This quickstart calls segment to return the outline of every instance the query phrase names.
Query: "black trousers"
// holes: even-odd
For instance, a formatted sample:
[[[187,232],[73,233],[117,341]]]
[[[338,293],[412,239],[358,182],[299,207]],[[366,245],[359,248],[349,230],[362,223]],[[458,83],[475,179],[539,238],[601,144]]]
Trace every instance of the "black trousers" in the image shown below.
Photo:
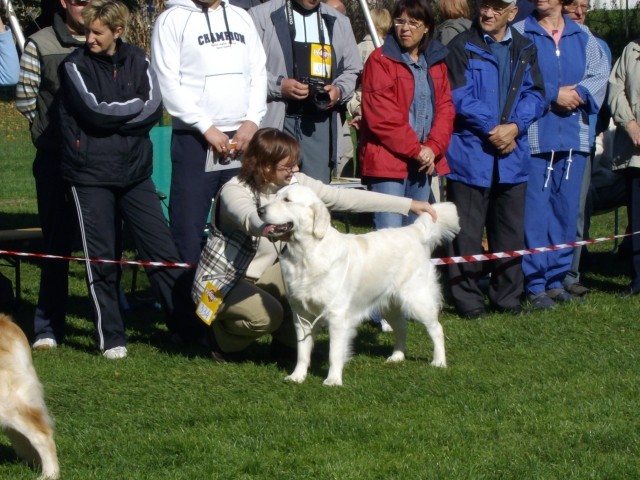
[[[460,221],[461,230],[452,243],[453,255],[458,256],[482,253],[481,244],[485,226],[490,252],[496,252],[524,249],[524,207],[526,188],[526,183],[514,184],[502,184],[496,183],[489,188],[476,187],[460,182],[448,180],[447,186],[448,200],[456,204]],[[484,306],[484,297],[479,285],[479,279],[490,272],[491,276],[489,291],[489,299],[493,307],[499,309],[513,307],[520,304],[523,291],[523,279],[521,265],[521,256],[485,262],[474,262],[450,265],[449,270],[450,288],[456,310],[462,314]]]
[[[70,256],[74,239],[78,230],[76,217],[68,185],[62,178],[60,168],[60,157],[46,152],[38,151],[33,166],[33,173],[35,180],[39,218],[43,236],[43,253],[58,256]],[[43,259],[39,262],[41,272],[38,301],[34,317],[34,340],[49,338],[55,339],[59,343],[64,342],[68,293],[68,280],[69,264],[66,260]]]
[[[239,169],[233,169],[209,172],[205,172],[205,167],[208,144],[201,133],[189,131],[173,131],[171,148],[172,170],[169,209],[170,227],[177,249],[182,261],[197,264],[200,256],[205,226],[209,220],[208,215],[214,198],[221,187],[229,180],[239,173]]]
[[[85,186],[73,186],[71,190],[77,211],[84,253],[87,258],[108,259],[119,259],[120,249],[121,219],[125,222],[133,238],[139,259],[144,261],[181,262],[179,258],[158,198],[154,184],[150,178],[128,188]],[[87,283],[94,313],[97,346],[102,351],[118,346],[126,345],[124,326],[118,303],[119,276],[120,268],[118,264],[86,262]],[[167,320],[170,330],[180,333],[184,331],[194,334],[194,306],[189,296],[190,288],[189,280],[193,277],[193,272],[182,268],[145,267],[152,289],[167,315]]]

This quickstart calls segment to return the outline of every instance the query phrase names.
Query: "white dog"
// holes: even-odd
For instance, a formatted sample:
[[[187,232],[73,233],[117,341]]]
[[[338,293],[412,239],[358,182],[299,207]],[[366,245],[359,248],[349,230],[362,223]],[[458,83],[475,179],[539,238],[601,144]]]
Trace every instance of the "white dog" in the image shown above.
[[[19,456],[32,463],[40,464],[42,468],[41,479],[59,479],[59,467],[53,435],[53,427],[43,397],[43,390],[33,367],[30,346],[23,332],[8,316],[0,314],[0,428],[7,433],[16,452]]]
[[[350,354],[351,343],[356,334],[356,326],[378,308],[392,326],[396,336],[394,351],[387,361],[399,362],[405,359],[406,329],[405,318],[413,318],[425,326],[434,344],[432,365],[445,368],[446,362],[443,329],[437,318],[441,305],[441,294],[436,271],[430,260],[430,252],[441,241],[453,238],[460,229],[456,208],[452,203],[434,204],[439,219],[435,223],[429,214],[422,214],[414,224],[403,228],[387,229],[360,235],[344,235],[331,227],[329,211],[312,190],[304,186],[292,185],[281,190],[273,202],[259,209],[260,217],[271,226],[271,237],[287,237],[287,247],[279,258],[291,306],[300,318],[294,315],[298,342],[298,355],[296,369],[285,379],[300,383],[305,380],[309,366],[314,337],[322,324],[328,324],[330,343],[329,361],[330,367],[324,385],[342,385],[342,370]]]

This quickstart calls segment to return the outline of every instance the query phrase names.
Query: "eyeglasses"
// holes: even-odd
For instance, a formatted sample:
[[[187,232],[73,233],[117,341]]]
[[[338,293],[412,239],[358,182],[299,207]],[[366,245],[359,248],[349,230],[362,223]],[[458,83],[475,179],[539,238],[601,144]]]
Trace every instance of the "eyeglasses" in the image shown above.
[[[478,7],[480,11],[488,14],[489,11],[492,11],[494,16],[499,16],[503,15],[506,11],[510,9],[510,7],[497,8],[497,7],[486,4],[482,4]]]
[[[424,25],[423,22],[419,22],[414,20],[409,20],[402,18],[396,18],[392,21],[396,27],[401,27],[405,25],[406,23],[410,29],[415,30]]]
[[[293,173],[295,169],[296,169],[300,166],[296,163],[292,164],[284,165],[282,165],[277,166],[276,169],[279,171],[284,171],[288,173]]]
[[[583,10],[581,11],[585,13],[587,12],[591,9],[590,5],[578,5],[572,4],[564,7],[564,10],[570,13],[573,13],[579,10]]]
[[[89,4],[89,0],[68,0],[71,5],[84,7],[88,5]]]

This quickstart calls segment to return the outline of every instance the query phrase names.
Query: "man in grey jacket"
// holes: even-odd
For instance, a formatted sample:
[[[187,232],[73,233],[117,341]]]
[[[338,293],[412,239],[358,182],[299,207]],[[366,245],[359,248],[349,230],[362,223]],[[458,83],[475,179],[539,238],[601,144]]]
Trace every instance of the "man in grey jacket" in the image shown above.
[[[330,183],[331,171],[336,162],[338,137],[341,126],[339,109],[346,104],[354,92],[357,78],[362,66],[353,32],[348,18],[317,0],[272,0],[249,10],[255,23],[267,56],[268,85],[267,110],[261,126],[278,128],[292,135],[300,142],[302,149],[301,172],[326,183]]]
[[[62,179],[59,123],[57,119],[59,100],[59,86],[58,67],[66,56],[85,43],[85,31],[82,11],[89,2],[84,0],[59,0],[60,8],[53,18],[53,25],[36,32],[27,39],[20,63],[20,75],[16,90],[16,108],[29,121],[32,141],[37,150],[33,164],[38,210],[43,237],[43,252],[50,255],[70,256],[74,237],[78,229],[74,206],[66,182]],[[38,350],[55,348],[57,344],[64,341],[68,292],[68,262],[52,259],[42,259],[39,296],[34,318],[34,339],[33,348]]]

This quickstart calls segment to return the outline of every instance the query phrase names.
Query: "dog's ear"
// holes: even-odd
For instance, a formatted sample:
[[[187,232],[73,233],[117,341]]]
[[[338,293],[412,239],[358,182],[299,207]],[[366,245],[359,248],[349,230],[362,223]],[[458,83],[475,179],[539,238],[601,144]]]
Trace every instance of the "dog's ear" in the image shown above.
[[[313,219],[313,234],[317,239],[321,239],[325,236],[326,232],[329,227],[331,218],[328,210],[323,203],[317,202],[312,205]]]

